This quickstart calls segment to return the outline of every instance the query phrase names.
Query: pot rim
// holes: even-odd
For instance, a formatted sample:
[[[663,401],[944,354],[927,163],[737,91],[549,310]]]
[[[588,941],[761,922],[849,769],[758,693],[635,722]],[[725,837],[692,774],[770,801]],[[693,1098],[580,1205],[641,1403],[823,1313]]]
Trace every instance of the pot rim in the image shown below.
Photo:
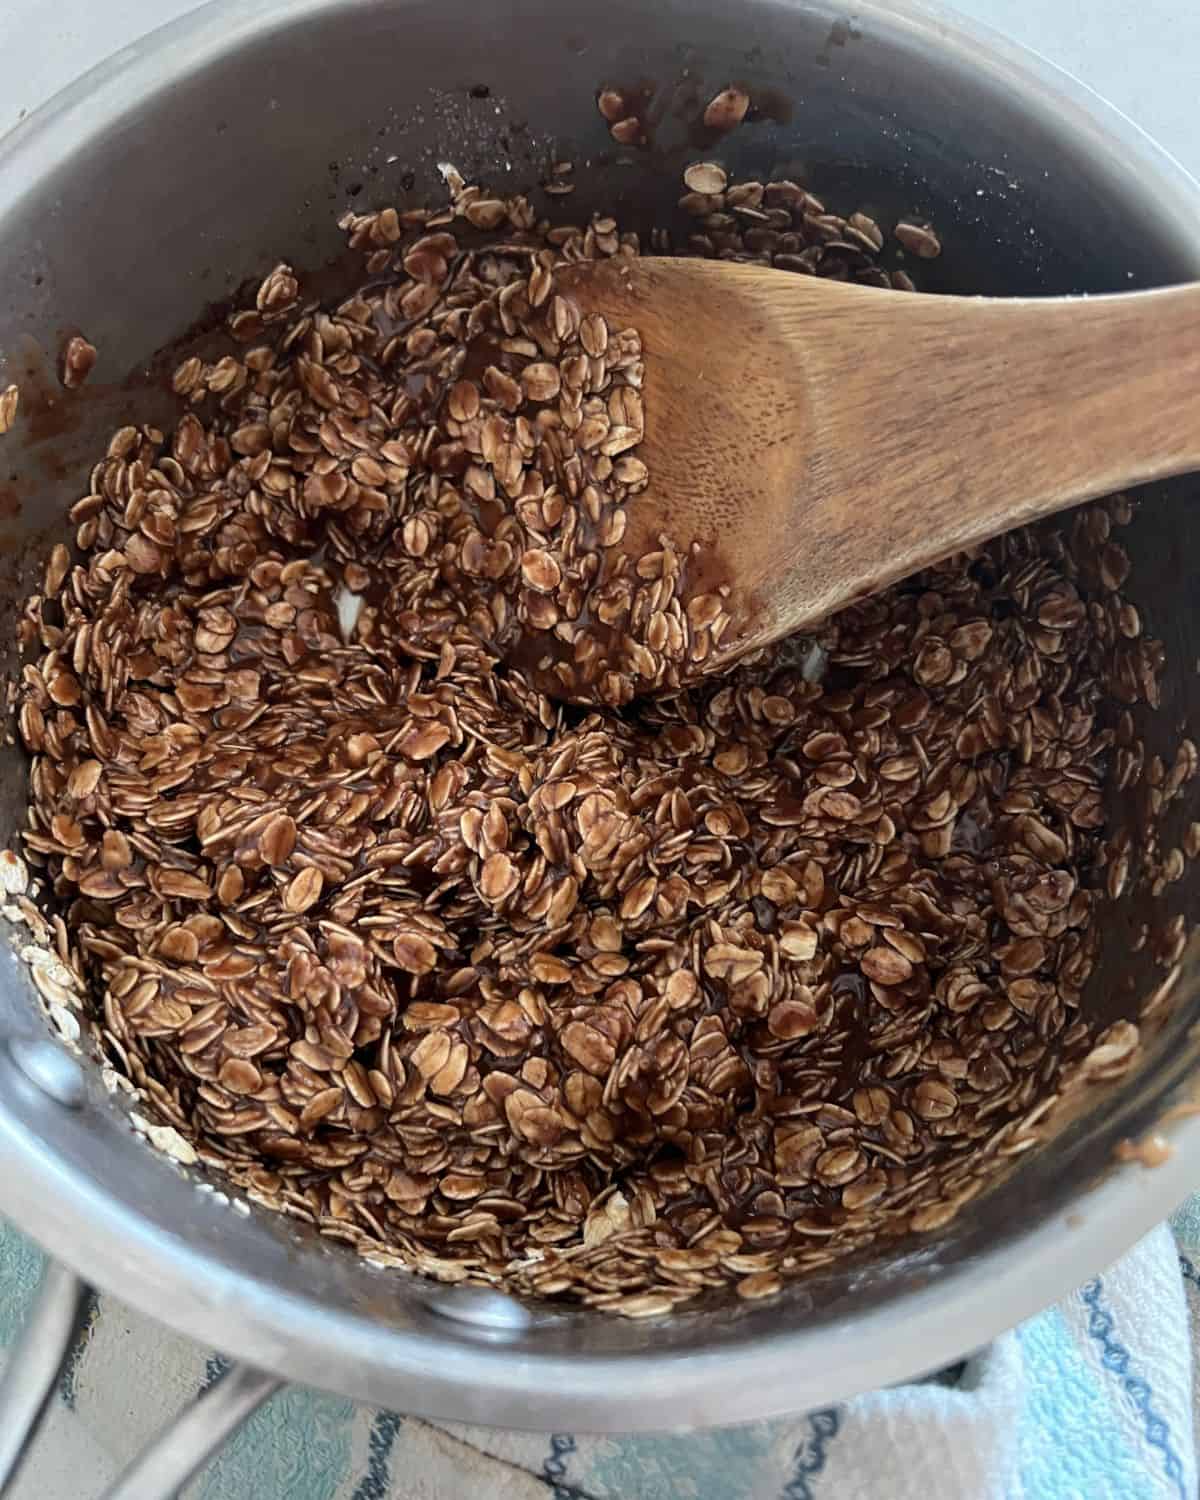
[[[746,1345],[686,1353],[538,1355],[428,1330],[401,1331],[296,1294],[220,1262],[138,1216],[104,1185],[55,1155],[26,1125],[8,1100],[22,1084],[5,1055],[0,1060],[0,1158],[5,1168],[3,1211],[47,1250],[98,1286],[205,1346],[216,1346],[275,1374],[425,1417],[526,1428],[629,1432],[744,1422],[809,1410],[949,1364],[1062,1296],[1122,1254],[1199,1185],[1189,1160],[1200,1159],[1200,1119],[1179,1120],[1164,1129],[1174,1148],[1169,1160],[1153,1171],[1129,1162],[1085,1191],[1077,1191],[1041,1224],[915,1290],[905,1291],[836,1325],[769,1334]],[[372,0],[211,0],[201,8],[156,30],[101,62],[32,113],[0,142],[0,218],[69,155],[76,143],[113,125],[137,102],[246,42],[330,11]],[[1194,247],[1200,276],[1200,185],[1138,126],[1068,74],[997,32],[924,0],[857,0],[855,22],[896,28],[1030,105],[1053,108],[1061,130],[1093,154],[1114,157],[1136,172],[1165,232]]]

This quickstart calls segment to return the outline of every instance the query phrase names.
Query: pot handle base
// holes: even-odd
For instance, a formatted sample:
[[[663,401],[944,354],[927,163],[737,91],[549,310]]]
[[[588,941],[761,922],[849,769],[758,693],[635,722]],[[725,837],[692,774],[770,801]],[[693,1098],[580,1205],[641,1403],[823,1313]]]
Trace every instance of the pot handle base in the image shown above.
[[[78,1277],[59,1264],[50,1261],[23,1333],[10,1354],[0,1386],[0,1500],[11,1493],[11,1484],[36,1435],[63,1364],[75,1342],[88,1289]],[[171,1500],[224,1442],[282,1383],[278,1378],[248,1366],[234,1364],[170,1422],[107,1489],[101,1500]]]
[[[18,1342],[11,1351],[0,1385],[0,1500],[10,1492],[10,1486],[38,1428],[62,1366],[76,1338],[88,1289],[81,1280],[60,1264],[49,1261],[35,1301]]]

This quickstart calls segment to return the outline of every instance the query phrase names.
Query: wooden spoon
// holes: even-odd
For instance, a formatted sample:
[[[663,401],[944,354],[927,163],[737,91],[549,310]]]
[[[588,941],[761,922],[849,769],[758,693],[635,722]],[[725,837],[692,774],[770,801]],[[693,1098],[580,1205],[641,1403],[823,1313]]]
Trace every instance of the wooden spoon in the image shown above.
[[[616,325],[637,328],[645,348],[645,438],[639,453],[650,470],[650,487],[630,507],[622,550],[635,558],[654,548],[663,531],[679,546],[700,542],[707,577],[729,582],[734,628],[722,645],[725,662],[816,621],[835,609],[991,536],[1121,487],[1200,468],[1200,285],[1079,299],[997,299],[897,294],[754,266],[692,259],[646,258],[582,264],[559,273],[561,290]]]

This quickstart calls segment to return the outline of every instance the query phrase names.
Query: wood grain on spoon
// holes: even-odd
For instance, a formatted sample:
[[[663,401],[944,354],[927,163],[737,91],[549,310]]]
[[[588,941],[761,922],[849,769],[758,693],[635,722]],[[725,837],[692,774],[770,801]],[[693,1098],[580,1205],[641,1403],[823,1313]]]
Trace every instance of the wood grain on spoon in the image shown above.
[[[1128,485],[1200,468],[1200,286],[1070,299],[995,299],[895,294],[731,262],[646,258],[579,265],[560,274],[562,290],[586,310],[639,330],[645,350],[645,439],[639,451],[651,474],[650,487],[631,507],[623,550],[634,557],[652,549],[665,531],[680,548],[697,541],[704,588],[728,581],[734,626],[721,657],[726,661],[814,622],[841,606],[995,534]]]

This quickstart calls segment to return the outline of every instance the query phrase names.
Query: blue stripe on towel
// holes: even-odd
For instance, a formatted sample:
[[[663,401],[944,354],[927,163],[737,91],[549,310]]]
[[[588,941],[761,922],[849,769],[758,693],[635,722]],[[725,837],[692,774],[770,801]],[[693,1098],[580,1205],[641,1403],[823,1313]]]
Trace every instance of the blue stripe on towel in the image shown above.
[[[390,1457],[396,1436],[403,1423],[403,1418],[395,1412],[384,1409],[377,1412],[373,1421],[368,1441],[369,1453],[367,1471],[355,1489],[351,1500],[386,1500],[391,1492]]]
[[[795,1452],[793,1476],[782,1492],[781,1500],[815,1500],[815,1491],[810,1480],[823,1471],[827,1461],[827,1446],[841,1429],[843,1414],[838,1408],[828,1408],[809,1413],[806,1419],[810,1433]]]
[[[1025,1402],[1018,1433],[1020,1492],[1028,1500],[1146,1500],[1147,1475],[1144,1452],[1132,1449],[1120,1424],[1113,1420],[1113,1407],[1062,1311],[1054,1307],[1016,1329],[1026,1373]]]
[[[67,1355],[60,1373],[58,1384],[60,1396],[69,1410],[74,1411],[76,1407],[79,1371],[95,1329],[99,1308],[98,1294],[89,1287],[84,1294],[80,1320],[75,1339]]]
[[[1079,1296],[1089,1310],[1088,1333],[1102,1348],[1102,1366],[1121,1381],[1124,1392],[1141,1418],[1147,1442],[1161,1453],[1164,1472],[1174,1484],[1181,1500],[1187,1500],[1184,1488],[1182,1460],[1175,1449],[1168,1423],[1155,1408],[1153,1391],[1149,1383],[1131,1370],[1133,1360],[1128,1350],[1115,1336],[1113,1315],[1103,1300],[1103,1279],[1097,1276],[1080,1290]]]
[[[550,1439],[550,1451],[543,1464],[542,1477],[546,1483],[552,1487],[553,1500],[569,1500],[573,1493],[569,1486],[565,1483],[568,1457],[576,1451],[576,1440],[571,1433],[553,1433]]]
[[[231,1361],[224,1355],[215,1352],[207,1358],[203,1379],[198,1394],[203,1394],[212,1388],[232,1368]]]

